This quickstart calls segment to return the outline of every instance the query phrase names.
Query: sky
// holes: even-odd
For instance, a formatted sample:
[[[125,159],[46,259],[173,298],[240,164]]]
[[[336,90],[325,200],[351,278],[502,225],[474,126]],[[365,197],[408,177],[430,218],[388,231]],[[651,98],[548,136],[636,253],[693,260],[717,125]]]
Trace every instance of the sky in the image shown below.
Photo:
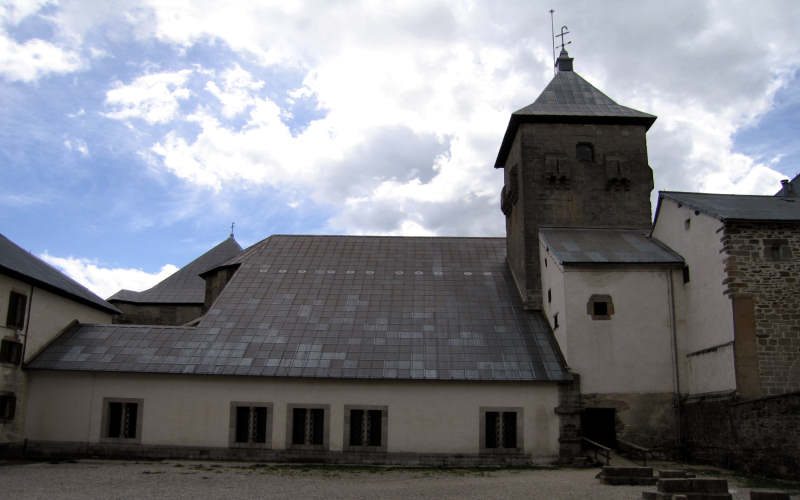
[[[105,299],[119,289],[145,290],[229,236],[232,222],[236,239],[244,248],[272,234],[333,234],[503,236],[506,228],[498,203],[503,171],[492,168],[511,113],[533,102],[553,76],[550,9],[555,9],[555,27],[568,26],[568,49],[578,73],[618,103],[659,116],[648,133],[649,159],[657,190],[775,194],[782,180],[800,174],[800,1],[451,1],[447,0],[271,2],[231,2],[175,0],[101,1],[0,0],[0,233],[61,270]]]

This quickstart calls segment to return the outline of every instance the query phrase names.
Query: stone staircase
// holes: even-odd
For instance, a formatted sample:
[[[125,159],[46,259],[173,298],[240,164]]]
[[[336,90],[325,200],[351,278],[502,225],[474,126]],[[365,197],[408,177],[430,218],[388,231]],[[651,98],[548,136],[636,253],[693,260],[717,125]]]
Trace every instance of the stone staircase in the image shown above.
[[[642,500],[660,500],[664,499],[675,500],[711,500],[732,499],[732,495],[728,491],[728,485],[727,480],[723,479],[709,478],[666,478],[657,480],[657,492],[645,491],[642,494]]]
[[[632,464],[621,466],[607,466],[603,467],[596,477],[606,484],[613,485],[655,485],[661,479],[687,479],[694,478],[694,475],[681,470],[659,470],[658,475],[654,475],[653,467],[648,467],[636,466]]]

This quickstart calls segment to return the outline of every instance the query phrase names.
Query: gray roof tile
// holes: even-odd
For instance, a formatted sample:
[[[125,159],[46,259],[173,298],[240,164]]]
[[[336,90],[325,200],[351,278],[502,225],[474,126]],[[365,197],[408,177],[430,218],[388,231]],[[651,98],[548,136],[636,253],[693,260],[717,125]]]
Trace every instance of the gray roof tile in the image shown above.
[[[0,233],[0,271],[9,274],[26,281],[30,282],[54,292],[110,313],[120,313],[118,309],[96,295],[86,288],[43,261],[20,247]]]
[[[561,264],[656,264],[681,265],[685,262],[682,257],[655,239],[649,238],[637,230],[617,229],[571,228],[542,228],[539,233],[550,251]]]
[[[337,236],[273,236],[251,247],[236,259],[241,265],[198,327],[106,325],[85,325],[62,336],[28,365],[35,369],[90,369],[165,373],[178,364],[183,373],[337,378],[471,380],[562,380],[568,378],[550,328],[540,313],[523,310],[505,261],[505,240],[501,238],[416,238]],[[155,362],[147,356],[163,356],[145,349],[156,347],[161,339],[173,359]],[[193,349],[193,360],[188,364],[178,363],[183,351]],[[69,352],[78,347],[85,360],[73,360]],[[137,354],[127,355],[112,346],[138,349]]]
[[[745,195],[696,193],[661,191],[659,195],[659,207],[663,198],[670,199],[678,203],[723,220],[794,222],[800,221],[800,198],[796,197]],[[658,209],[655,216],[657,221]]]
[[[205,281],[198,275],[240,254],[242,249],[232,236],[177,271],[148,290],[138,292],[122,289],[107,299],[111,302],[154,303],[203,303],[205,295]]]

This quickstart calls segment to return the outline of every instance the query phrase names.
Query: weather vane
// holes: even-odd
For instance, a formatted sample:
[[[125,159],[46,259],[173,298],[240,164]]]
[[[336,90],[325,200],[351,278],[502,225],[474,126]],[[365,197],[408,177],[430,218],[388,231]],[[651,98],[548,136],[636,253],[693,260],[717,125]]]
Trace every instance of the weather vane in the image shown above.
[[[560,30],[560,34],[555,35],[555,37],[561,37],[561,44],[558,46],[563,50],[564,50],[566,45],[568,45],[572,43],[571,41],[566,41],[565,43],[565,35],[569,34],[570,33],[566,25],[563,25]]]
[[[564,50],[566,46],[572,43],[571,41],[565,41],[565,35],[569,34],[568,27],[565,25],[562,26],[559,34],[555,34],[554,29],[554,9],[550,9],[549,11],[551,19],[551,35],[552,45],[553,61],[554,75],[556,72],[557,63],[555,51],[556,47],[556,38],[559,37],[561,38],[561,42],[558,46],[562,50]]]

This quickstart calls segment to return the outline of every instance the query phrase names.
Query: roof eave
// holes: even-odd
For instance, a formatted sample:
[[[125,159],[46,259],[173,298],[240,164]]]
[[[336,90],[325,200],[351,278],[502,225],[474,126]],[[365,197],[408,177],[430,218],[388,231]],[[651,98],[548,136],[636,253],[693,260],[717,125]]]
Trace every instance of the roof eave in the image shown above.
[[[63,289],[1,265],[0,266],[0,272],[55,294],[83,304],[99,310],[113,314],[121,314],[121,311],[108,302],[108,307],[103,305],[65,291]]]

